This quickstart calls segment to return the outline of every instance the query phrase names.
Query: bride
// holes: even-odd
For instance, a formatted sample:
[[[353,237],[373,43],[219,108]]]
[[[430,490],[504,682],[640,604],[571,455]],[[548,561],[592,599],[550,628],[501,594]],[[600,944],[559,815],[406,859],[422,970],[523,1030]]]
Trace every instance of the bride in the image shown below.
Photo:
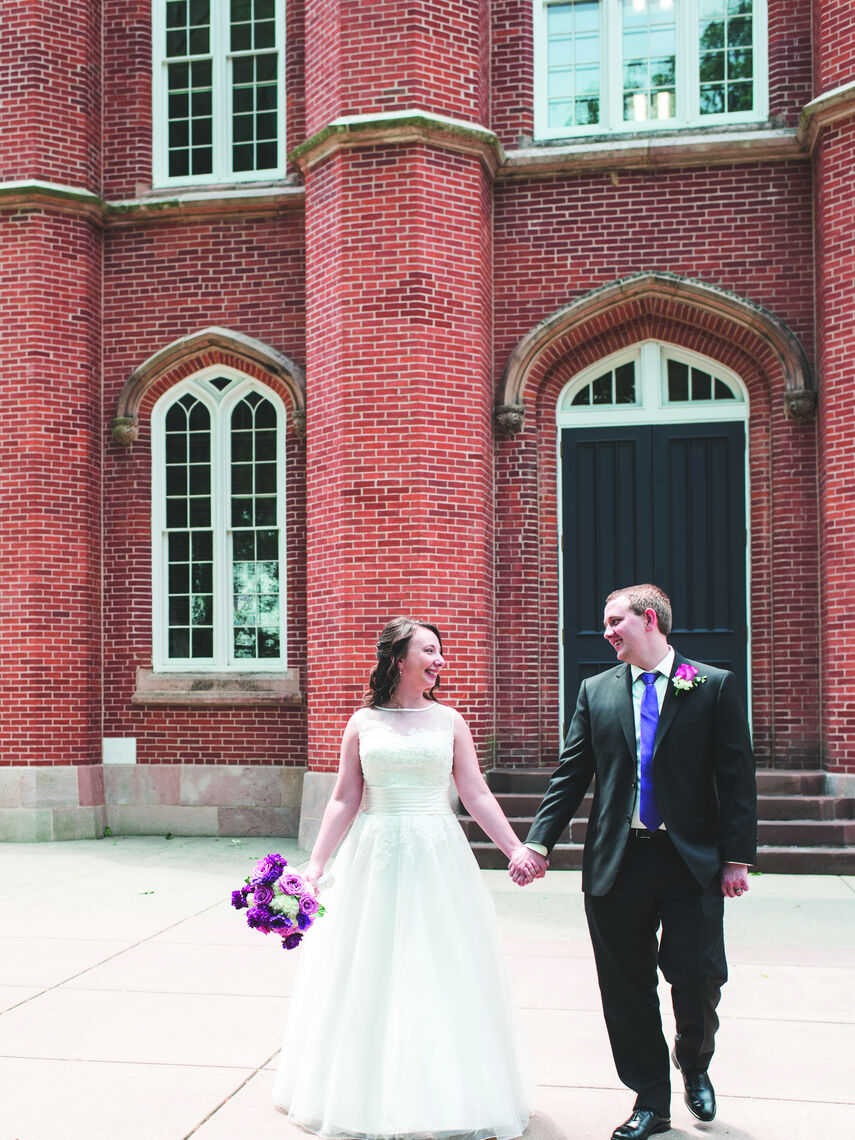
[[[481,775],[470,731],[461,716],[435,699],[444,662],[439,630],[432,624],[397,617],[383,628],[364,706],[352,716],[343,735],[338,777],[304,876],[314,890],[336,845],[355,819],[336,859],[334,884],[325,895],[326,915],[304,940],[273,1095],[275,1105],[306,1129],[331,1140],[399,1140],[428,1137],[461,1140],[510,1140],[523,1134],[529,1115],[521,1080],[504,967],[491,898],[448,799],[450,775],[467,810],[507,856],[527,854]]]

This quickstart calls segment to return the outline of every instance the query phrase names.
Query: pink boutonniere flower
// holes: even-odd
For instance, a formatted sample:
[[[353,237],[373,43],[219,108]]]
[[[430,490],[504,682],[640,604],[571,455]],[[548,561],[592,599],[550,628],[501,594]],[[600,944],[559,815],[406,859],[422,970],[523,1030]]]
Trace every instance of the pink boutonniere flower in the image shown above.
[[[674,689],[676,693],[687,692],[706,682],[707,678],[705,675],[699,675],[699,671],[696,667],[692,666],[687,663],[683,663],[678,667],[673,676],[672,681]]]

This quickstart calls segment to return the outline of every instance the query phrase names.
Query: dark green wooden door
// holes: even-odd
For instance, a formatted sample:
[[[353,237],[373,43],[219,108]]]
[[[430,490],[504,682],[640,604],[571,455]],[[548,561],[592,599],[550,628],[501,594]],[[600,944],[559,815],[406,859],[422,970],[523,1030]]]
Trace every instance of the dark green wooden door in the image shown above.
[[[580,680],[617,663],[612,649],[602,637],[603,602],[608,593],[620,586],[649,581],[659,584],[671,597],[675,625],[669,640],[686,656],[733,670],[747,699],[746,626],[746,551],[744,449],[745,429],[743,422],[726,422],[562,430],[564,718],[569,724]]]

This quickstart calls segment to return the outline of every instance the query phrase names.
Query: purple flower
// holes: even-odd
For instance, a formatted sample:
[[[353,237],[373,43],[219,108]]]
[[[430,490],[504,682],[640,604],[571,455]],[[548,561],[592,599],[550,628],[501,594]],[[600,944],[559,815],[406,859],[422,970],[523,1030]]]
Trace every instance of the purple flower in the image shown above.
[[[254,886],[261,883],[266,885],[275,881],[280,875],[286,865],[286,861],[280,854],[270,854],[265,856],[257,862],[250,876],[250,884]]]
[[[297,947],[302,940],[302,933],[294,933],[283,939],[282,944],[284,948],[289,950]]]
[[[313,895],[306,893],[301,897],[299,906],[302,913],[310,917],[314,916],[319,911],[319,904],[317,900]]]
[[[270,886],[262,884],[254,887],[253,897],[255,905],[267,905],[273,900],[273,891]]]
[[[237,909],[242,909],[248,906],[246,896],[243,890],[239,889],[232,892],[231,897],[231,905]]]
[[[263,926],[269,927],[271,915],[269,908],[265,906],[256,906],[248,909],[246,921],[251,928],[257,928]]]
[[[290,930],[293,925],[292,920],[284,916],[274,914],[269,920],[269,925],[271,929],[278,930],[283,929]]]
[[[686,663],[684,663],[679,666],[675,672],[674,677],[691,682],[700,670]]]
[[[313,919],[304,913],[300,912],[297,916],[297,922],[298,928],[302,931],[309,929],[313,923]]]
[[[305,882],[301,876],[295,873],[290,873],[282,879],[282,887],[287,894],[294,895],[302,895],[306,888]]]

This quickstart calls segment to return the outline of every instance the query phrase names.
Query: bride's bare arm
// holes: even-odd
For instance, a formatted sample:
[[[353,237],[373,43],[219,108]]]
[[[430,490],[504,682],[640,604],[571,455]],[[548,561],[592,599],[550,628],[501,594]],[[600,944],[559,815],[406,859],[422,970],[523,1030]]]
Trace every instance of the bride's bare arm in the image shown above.
[[[363,792],[363,778],[360,761],[358,731],[353,716],[345,729],[341,744],[339,771],[332,795],[325,809],[318,835],[312,850],[308,866],[304,877],[316,892],[318,881],[328,860],[359,809]]]
[[[541,877],[541,873],[534,860],[530,858],[533,854],[516,835],[481,773],[472,736],[467,724],[459,714],[455,712],[453,775],[460,798],[470,815],[508,858],[525,865],[530,864],[531,878]]]

